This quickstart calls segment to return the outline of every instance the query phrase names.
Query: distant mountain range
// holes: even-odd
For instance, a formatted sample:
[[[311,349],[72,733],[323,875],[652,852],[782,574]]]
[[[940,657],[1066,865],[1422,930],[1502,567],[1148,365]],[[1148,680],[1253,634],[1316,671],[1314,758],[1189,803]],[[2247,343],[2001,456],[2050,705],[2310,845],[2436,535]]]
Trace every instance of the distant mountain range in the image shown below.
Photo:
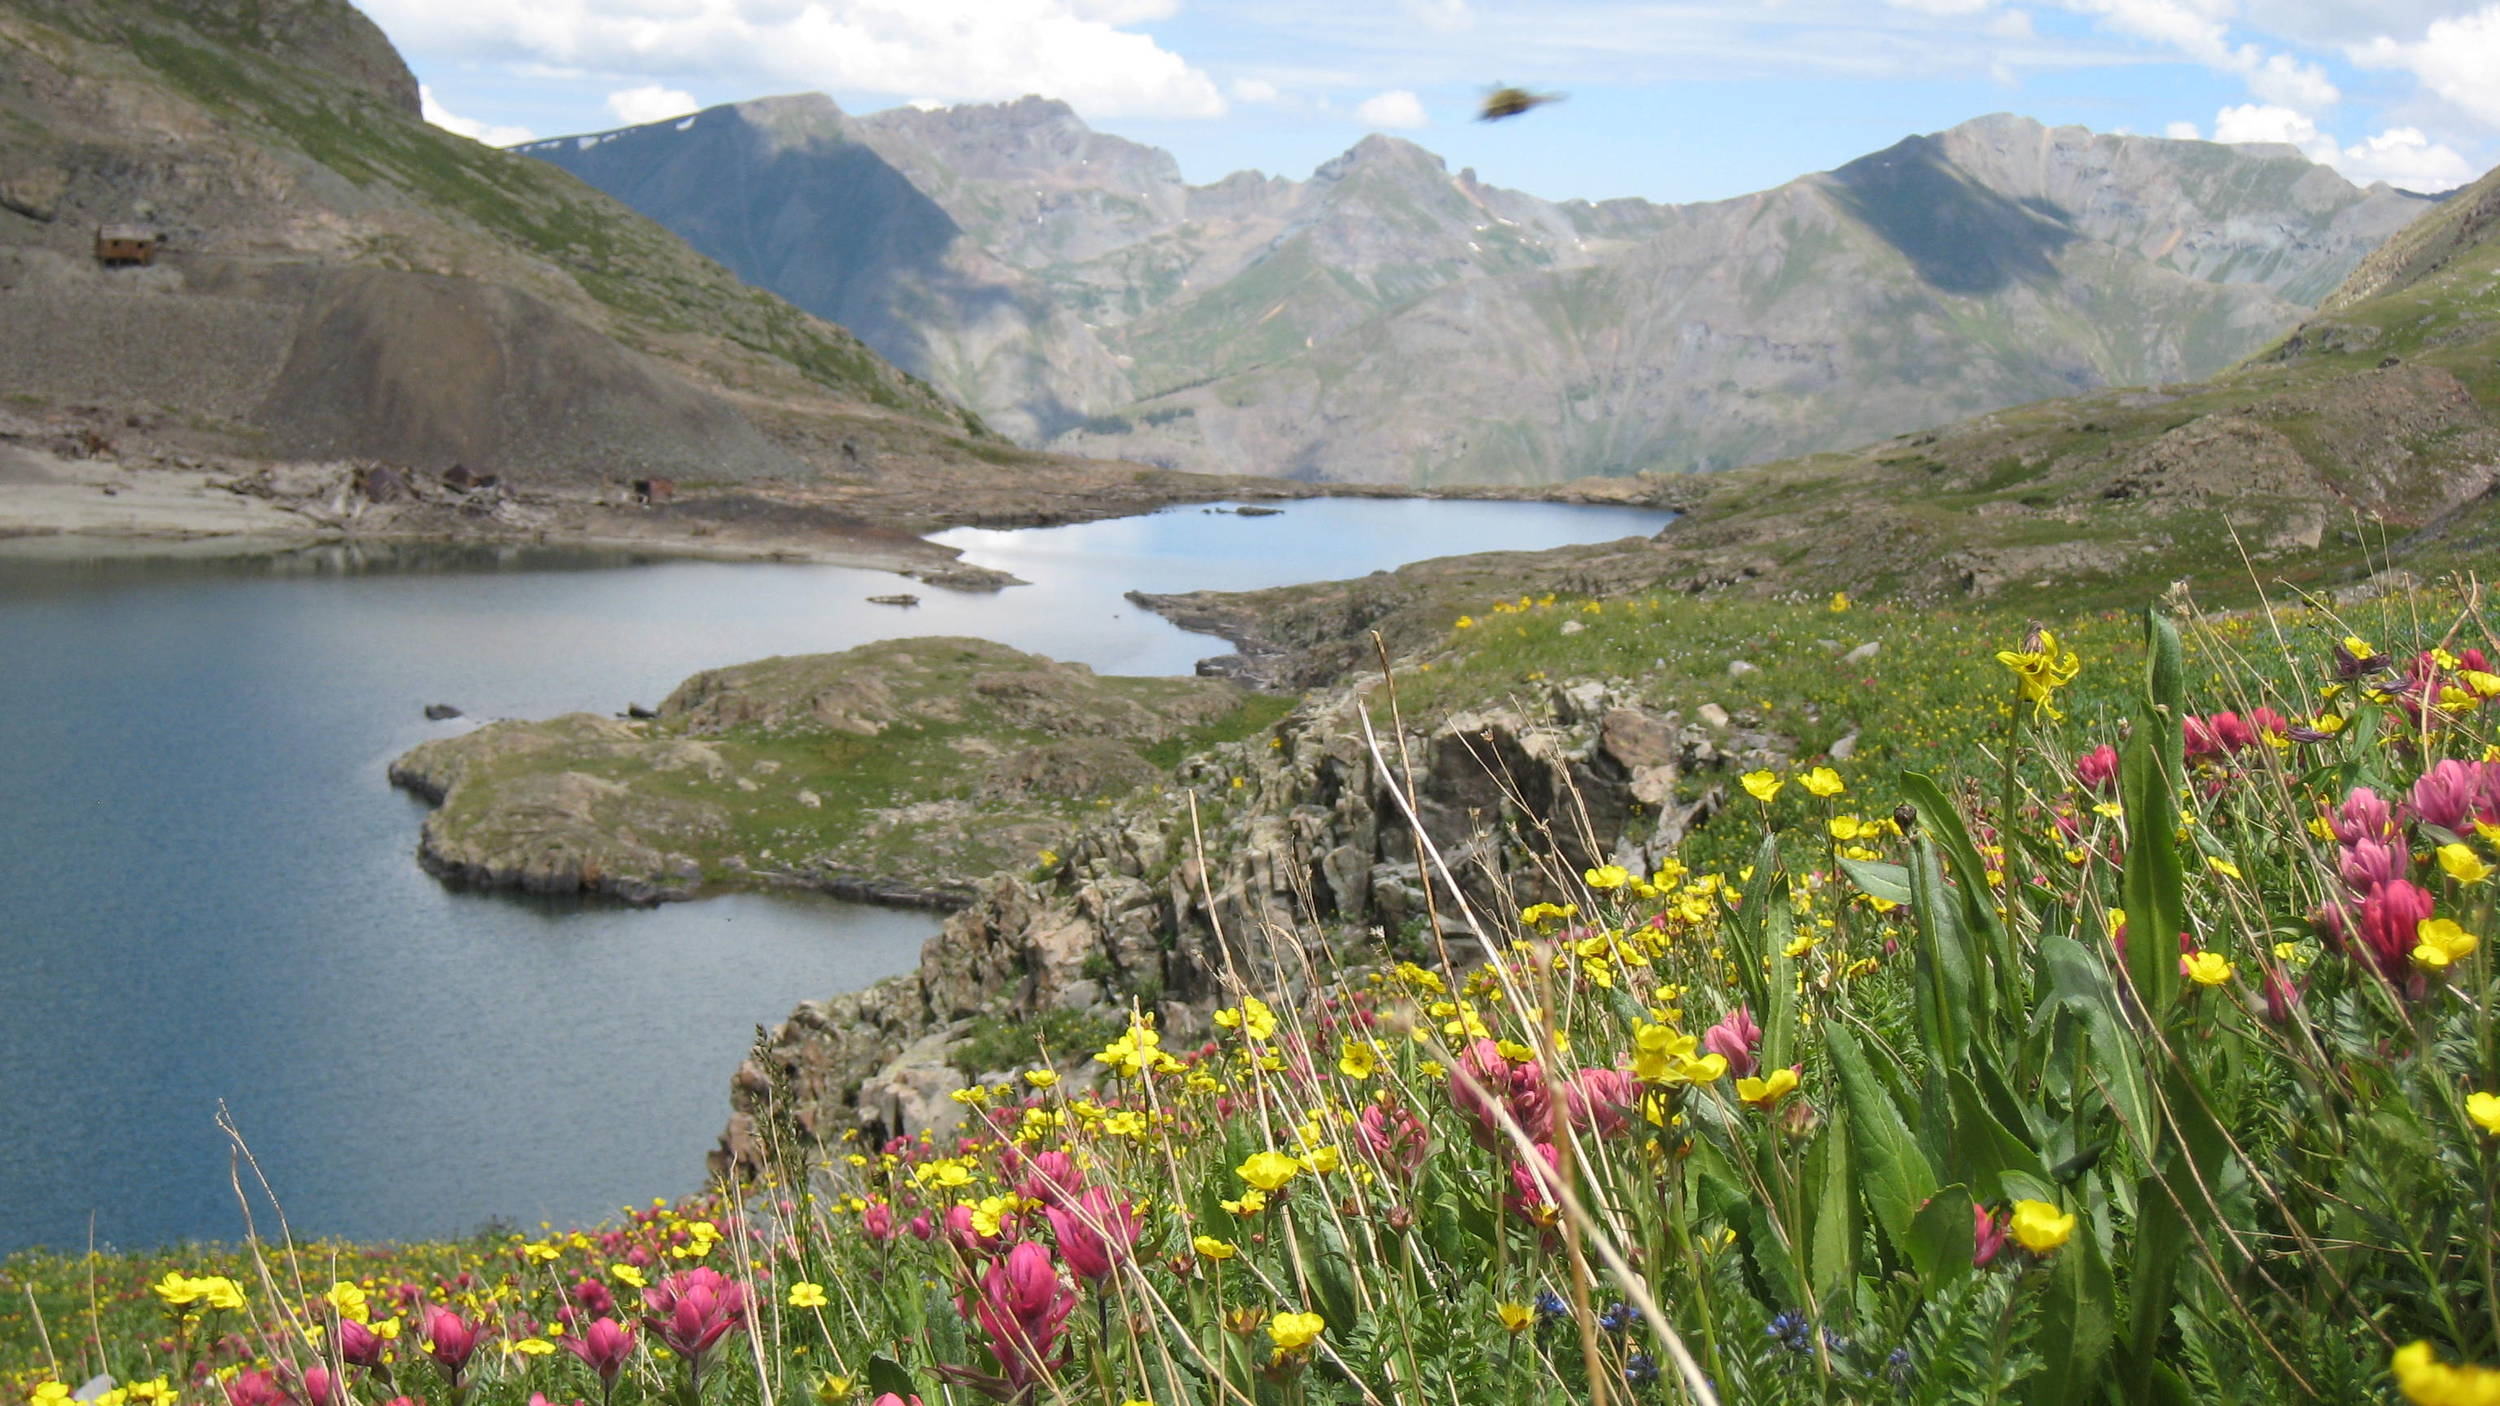
[[[2429,201],[2382,185],[2360,189],[2287,146],[2233,146],[2100,134],[2003,115],[1983,118],[1748,197],[1683,206],[1628,200],[1551,202],[1484,184],[1412,143],[1373,135],[1299,182],[1247,172],[1191,187],[1168,152],[1091,130],[1063,104],[1045,100],[849,116],[820,94],[720,106],[679,120],[522,146],[661,222],[744,278],[846,328],[1024,443],[1192,469],[1372,483],[1541,482],[1596,475],[1717,469],[1853,445],[2005,406],[2107,386],[2181,381],[2213,374],[2285,333]]]

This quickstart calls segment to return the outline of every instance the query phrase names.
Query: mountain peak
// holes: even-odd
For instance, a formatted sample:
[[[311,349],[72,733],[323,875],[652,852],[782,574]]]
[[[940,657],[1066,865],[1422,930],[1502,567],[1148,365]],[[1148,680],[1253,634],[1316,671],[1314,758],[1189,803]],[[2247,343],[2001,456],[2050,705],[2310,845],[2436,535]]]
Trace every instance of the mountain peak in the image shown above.
[[[1403,167],[1428,172],[1436,177],[1446,174],[1446,163],[1440,156],[1409,141],[1376,133],[1366,136],[1342,154],[1316,169],[1313,179],[1318,182],[1340,181],[1358,172]]]

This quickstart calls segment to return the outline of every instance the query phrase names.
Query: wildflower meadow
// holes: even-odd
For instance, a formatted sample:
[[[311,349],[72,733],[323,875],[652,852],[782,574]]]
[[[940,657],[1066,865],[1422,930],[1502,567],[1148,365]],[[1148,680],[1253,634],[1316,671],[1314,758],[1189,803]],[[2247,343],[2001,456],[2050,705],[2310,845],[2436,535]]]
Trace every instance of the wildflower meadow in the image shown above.
[[[1470,875],[1441,870],[1427,959],[1394,953],[1376,936],[1284,924],[1223,939],[1261,947],[1286,978],[1230,991],[1209,1039],[1184,1043],[1142,1013],[1097,1049],[1038,1050],[1007,1079],[960,1089],[961,1132],[819,1145],[769,1126],[770,1175],[595,1226],[400,1248],[289,1242],[135,1254],[22,1254],[0,1270],[0,1378],[30,1402],[220,1406],[738,1406],[1001,1402],[1164,1406],[1576,1402],[2500,1402],[2500,1043],[2490,942],[2500,871],[2500,646],[2477,590],[2467,584],[2332,608],[2319,602],[2213,616],[2168,603],[2120,626],[2010,623],[1983,647],[1956,639],[1955,691],[1974,724],[1952,748],[1891,747],[1882,765],[1814,757],[1745,774],[1701,846],[1646,873],[1548,864],[1541,890],[1490,902]]]

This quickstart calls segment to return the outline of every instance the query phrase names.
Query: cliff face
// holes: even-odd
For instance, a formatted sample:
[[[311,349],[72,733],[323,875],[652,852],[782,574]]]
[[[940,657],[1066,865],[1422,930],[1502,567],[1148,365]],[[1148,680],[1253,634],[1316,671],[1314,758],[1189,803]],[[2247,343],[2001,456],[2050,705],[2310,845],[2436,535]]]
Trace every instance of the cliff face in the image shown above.
[[[815,97],[744,104],[665,124],[530,146],[683,233],[751,278],[859,329],[869,342],[1028,441],[1191,469],[1393,483],[1547,482],[1594,474],[1717,469],[1850,445],[2012,404],[2104,386],[2172,382],[2210,375],[2282,334],[2425,202],[2381,187],[2360,190],[2288,149],[2105,136],[2008,117],[1984,118],[1743,199],[1690,206],[1549,201],[1487,185],[1410,142],[1371,136],[1300,182],[1244,174],[1190,188],[1166,153],[1089,130],[1062,104],[1040,101],[847,117]]]
[[[735,279],[666,231],[546,165],[491,150],[422,122],[413,78],[378,31],[344,0],[224,0],[195,4],[0,2],[0,324],[0,380],[38,404],[91,405],[182,420],[217,449],[260,458],[377,457],[424,470],[461,465],[538,486],[600,484],[648,474],[718,481],[797,480],[854,468],[825,451],[841,439],[934,456],[954,452],[974,422],[843,332]],[[91,254],[98,225],[141,223],[164,236],[153,267],[100,269]]]

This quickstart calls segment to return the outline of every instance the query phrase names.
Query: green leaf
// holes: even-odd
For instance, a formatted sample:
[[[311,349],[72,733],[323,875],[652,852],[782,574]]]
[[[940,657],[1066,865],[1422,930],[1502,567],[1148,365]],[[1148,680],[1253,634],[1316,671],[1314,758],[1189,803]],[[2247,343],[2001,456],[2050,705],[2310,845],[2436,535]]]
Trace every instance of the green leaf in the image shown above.
[[[2162,729],[2177,733],[2177,720],[2148,719],[2140,724],[2129,741],[2121,765],[2121,786],[2127,835],[2120,894],[2127,917],[2126,971],[2136,996],[2157,1027],[2163,1024],[2179,989],[2177,935],[2184,930],[2184,873],[2176,842],[2177,804],[2170,774],[2165,772],[2156,735]]]
[[[891,1393],[907,1400],[922,1390],[911,1373],[895,1360],[882,1354],[870,1357],[865,1374],[868,1391],[881,1394]]]
[[[1814,1196],[1807,1209],[1813,1220],[1807,1236],[1809,1280],[1826,1313],[1845,1292],[1856,1272],[1859,1234],[1847,1136],[1848,1115],[1845,1105],[1833,1108],[1806,1159],[1806,1181]]]
[[[1347,1244],[1340,1222],[1323,1207],[1314,1207],[1305,1201],[1297,1218],[1299,1258],[1302,1277],[1314,1296],[1316,1308],[1333,1330],[1350,1332],[1357,1323],[1357,1305]]]
[[[1836,1023],[1822,1026],[1826,1046],[1842,1095],[1853,1162],[1858,1164],[1860,1185],[1871,1213],[1896,1250],[1908,1257],[1912,1224],[1919,1207],[1934,1195],[1939,1179],[1880,1078],[1871,1067],[1853,1032]]]
[[[1937,1065],[1958,1065],[1967,1049],[1969,1021],[1976,1007],[1969,950],[1958,904],[1946,888],[1935,845],[1923,828],[1913,836],[1911,874],[1918,959],[1913,976],[1919,1031]]]
[[[2048,1290],[2043,1296],[2041,1329],[2034,1341],[2041,1349],[2047,1370],[2031,1380],[2030,1399],[2046,1406],[2071,1406],[2103,1391],[2103,1368],[2115,1336],[2116,1292],[2111,1272],[2094,1236],[2080,1226],[2077,1234],[2053,1254]]]
[[[1942,1189],[1920,1206],[1912,1222],[1907,1253],[1918,1275],[1921,1293],[1931,1297],[1972,1274],[1976,1250],[1975,1199],[1968,1189],[1958,1184]]]
[[[1905,866],[1886,862],[1860,860],[1842,856],[1838,863],[1859,889],[1873,897],[1897,904],[1909,904],[1912,900],[1909,872]]]

